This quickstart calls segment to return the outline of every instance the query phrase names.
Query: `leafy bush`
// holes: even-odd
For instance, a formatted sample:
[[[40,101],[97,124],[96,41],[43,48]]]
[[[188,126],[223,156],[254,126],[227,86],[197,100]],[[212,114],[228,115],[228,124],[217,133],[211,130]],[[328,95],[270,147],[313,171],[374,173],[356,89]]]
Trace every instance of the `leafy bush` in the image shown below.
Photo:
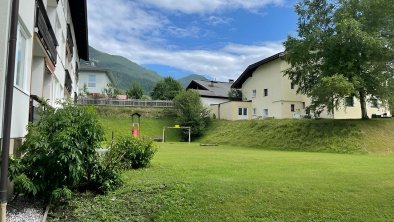
[[[106,158],[107,165],[114,166],[114,168],[123,169],[136,169],[145,167],[149,165],[150,161],[153,157],[157,149],[153,144],[152,140],[145,137],[143,138],[138,138],[122,137],[116,141],[113,147],[108,154]]]
[[[21,147],[21,151],[24,155],[21,159],[10,162],[11,175],[11,179],[15,178],[16,191],[27,194],[44,196],[48,194],[53,194],[53,196],[66,196],[68,190],[84,188],[91,189],[106,187],[105,183],[115,177],[117,177],[115,170],[109,173],[102,169],[101,163],[98,155],[95,150],[103,139],[104,132],[99,122],[94,109],[87,107],[79,107],[75,105],[66,103],[62,109],[47,109],[42,112],[41,119],[35,124],[28,125],[28,134],[24,143]]]
[[[201,136],[208,125],[210,120],[209,115],[209,110],[203,106],[199,95],[196,91],[192,90],[188,90],[180,93],[176,96],[174,100],[177,117],[176,120],[180,125],[185,126],[191,127],[191,134],[192,138]],[[188,140],[188,132],[184,130],[182,136],[184,140]]]

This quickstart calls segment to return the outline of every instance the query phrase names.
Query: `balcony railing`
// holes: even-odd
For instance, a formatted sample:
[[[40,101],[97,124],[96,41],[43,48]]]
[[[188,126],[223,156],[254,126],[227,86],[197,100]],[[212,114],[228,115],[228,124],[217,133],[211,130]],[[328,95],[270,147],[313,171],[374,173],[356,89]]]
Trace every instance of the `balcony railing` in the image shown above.
[[[72,80],[71,78],[68,70],[66,70],[65,83],[65,88],[71,97],[72,85]]]
[[[38,35],[50,58],[53,63],[56,64],[57,56],[57,52],[56,48],[58,45],[58,43],[54,32],[47,14],[47,12],[43,3],[42,0],[36,0],[36,9],[37,7],[35,26],[36,26]]]
[[[73,56],[73,50],[74,44],[71,32],[70,24],[67,24],[67,50],[68,50],[67,52],[69,56],[70,60]]]

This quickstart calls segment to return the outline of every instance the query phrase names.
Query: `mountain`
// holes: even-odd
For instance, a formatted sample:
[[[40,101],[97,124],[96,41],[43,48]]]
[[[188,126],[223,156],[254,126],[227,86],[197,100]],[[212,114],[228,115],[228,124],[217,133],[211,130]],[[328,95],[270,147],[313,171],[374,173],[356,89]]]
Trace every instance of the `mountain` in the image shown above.
[[[184,88],[185,88],[189,85],[192,80],[208,80],[207,78],[201,75],[196,74],[193,74],[189,75],[179,79],[178,80]]]
[[[121,56],[108,54],[95,49],[89,45],[89,56],[91,61],[94,61],[97,67],[103,67],[111,69],[115,79],[117,87],[124,90],[128,89],[132,82],[135,81],[139,82],[147,95],[152,90],[158,81],[163,78],[157,73],[141,66]]]

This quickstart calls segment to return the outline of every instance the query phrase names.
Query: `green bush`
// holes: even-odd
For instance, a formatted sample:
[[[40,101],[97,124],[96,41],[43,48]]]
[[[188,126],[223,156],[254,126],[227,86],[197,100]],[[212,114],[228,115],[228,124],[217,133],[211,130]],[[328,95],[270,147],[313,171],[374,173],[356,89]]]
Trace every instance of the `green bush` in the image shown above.
[[[188,90],[180,93],[176,96],[174,100],[176,113],[177,115],[176,121],[182,126],[191,127],[191,134],[192,138],[196,138],[202,136],[206,128],[210,124],[209,110],[205,107],[203,105],[200,98],[199,94],[194,90]],[[182,134],[183,140],[188,141],[188,131],[184,130]]]
[[[110,180],[117,177],[115,170],[109,173],[101,168],[104,168],[95,149],[100,147],[104,133],[94,109],[87,107],[79,107],[73,104],[65,103],[62,109],[47,109],[42,113],[41,118],[37,123],[28,126],[28,133],[25,141],[21,148],[23,156],[20,160],[14,160],[10,163],[11,177],[15,179],[15,187],[17,192],[35,196],[37,195],[44,196],[52,194],[54,196],[67,196],[65,191],[79,189],[98,189],[98,191],[107,191],[109,186],[103,185]],[[99,190],[104,187],[104,190]]]
[[[152,140],[146,137],[140,138],[122,137],[116,141],[113,147],[110,151],[106,156],[107,161],[107,165],[111,165],[119,169],[136,169],[145,167],[149,165],[150,161],[153,157],[157,149],[153,144]]]

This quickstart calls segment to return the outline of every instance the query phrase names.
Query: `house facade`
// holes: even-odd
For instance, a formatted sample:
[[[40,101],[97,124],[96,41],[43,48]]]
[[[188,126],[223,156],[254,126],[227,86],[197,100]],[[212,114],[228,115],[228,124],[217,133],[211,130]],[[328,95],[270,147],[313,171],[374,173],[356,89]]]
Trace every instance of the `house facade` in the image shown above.
[[[114,83],[113,77],[112,77],[110,69],[96,67],[91,63],[87,63],[85,64],[81,64],[81,66],[79,70],[79,88],[80,90],[87,86],[87,92],[94,94],[103,94],[104,89],[108,88],[109,85]]]
[[[221,108],[224,104],[210,106],[212,110],[217,110],[215,115],[223,119],[233,120],[244,119],[277,118],[275,119],[296,118],[301,118],[307,114],[306,108],[311,104],[311,100],[308,96],[301,94],[297,94],[297,86],[292,84],[290,79],[283,75],[285,70],[289,68],[289,64],[283,60],[283,53],[278,53],[249,66],[234,83],[232,87],[242,90],[243,102],[237,102],[233,105],[225,104],[226,107],[233,107],[226,109]],[[359,119],[361,116],[360,102],[354,97],[347,97],[339,108],[332,113],[324,111],[320,114],[320,118],[347,119]],[[370,117],[374,114],[381,114],[386,113],[390,115],[389,111],[386,107],[381,105],[378,100],[371,100],[367,105],[367,112]]]
[[[78,92],[78,76],[79,58],[88,59],[87,17],[86,6],[86,0],[36,0],[34,1],[22,1],[19,7],[18,32],[17,40],[14,89],[12,118],[11,123],[11,149],[21,143],[22,139],[27,133],[27,126],[32,117],[32,113],[40,102],[44,101],[51,106],[56,107],[60,106],[56,101],[75,97]],[[0,35],[0,102],[0,115],[3,119],[4,88],[7,65],[11,0],[1,0],[0,5],[0,26],[3,31]],[[2,132],[2,124],[0,124],[0,132]]]
[[[231,85],[233,84],[233,80],[229,80],[229,82],[210,81],[206,80],[192,80],[186,88],[186,90],[192,89],[197,91],[200,96],[202,104],[207,107],[208,107],[213,104],[217,104],[224,103],[229,101],[229,97],[228,95],[231,89]]]

